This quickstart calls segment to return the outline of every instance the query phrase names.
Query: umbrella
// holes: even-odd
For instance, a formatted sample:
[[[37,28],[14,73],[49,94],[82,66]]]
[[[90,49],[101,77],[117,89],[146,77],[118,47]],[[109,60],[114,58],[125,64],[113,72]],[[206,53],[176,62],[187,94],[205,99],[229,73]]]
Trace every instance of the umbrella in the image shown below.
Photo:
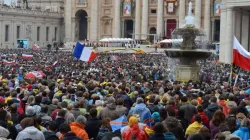
[[[45,76],[45,74],[41,71],[32,71],[34,72],[30,72],[25,75],[25,79],[39,78],[41,78]]]

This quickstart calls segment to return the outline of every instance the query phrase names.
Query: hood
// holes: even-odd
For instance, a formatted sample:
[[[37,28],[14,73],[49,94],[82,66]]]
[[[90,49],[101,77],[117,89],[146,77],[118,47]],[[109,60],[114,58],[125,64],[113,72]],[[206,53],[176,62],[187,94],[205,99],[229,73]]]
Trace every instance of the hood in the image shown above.
[[[216,104],[211,104],[207,107],[207,111],[208,110],[212,112],[216,112],[214,111],[218,110],[219,106]]]
[[[163,134],[165,139],[170,140],[176,140],[175,135],[174,137],[173,133],[169,132],[167,132]]]
[[[9,135],[10,134],[8,130],[1,126],[0,127],[0,137],[2,137],[7,138]]]
[[[224,100],[219,100],[218,103],[222,106],[226,106],[226,101]]]
[[[136,124],[130,127],[130,128],[133,133],[134,131],[134,134],[139,134],[140,132],[139,126],[140,125]]]
[[[243,127],[239,128],[239,129],[244,132],[248,132],[249,130],[249,128],[247,127]]]
[[[116,105],[113,103],[109,104],[107,104],[107,108],[111,110],[115,110],[116,109]]]
[[[22,131],[33,135],[37,133],[39,130],[33,126],[29,127],[27,127]]]
[[[235,106],[237,104],[233,101],[228,101],[227,104],[228,107],[231,108]]]
[[[141,104],[136,104],[135,108],[133,108],[137,111],[143,111],[146,107],[147,106],[143,103],[139,103]]]

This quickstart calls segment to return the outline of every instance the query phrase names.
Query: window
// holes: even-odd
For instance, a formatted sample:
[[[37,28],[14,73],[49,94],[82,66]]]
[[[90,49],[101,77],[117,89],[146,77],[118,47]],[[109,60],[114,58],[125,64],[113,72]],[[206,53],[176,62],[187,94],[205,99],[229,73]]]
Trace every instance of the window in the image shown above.
[[[37,27],[37,41],[40,41],[40,27]]]
[[[20,26],[17,26],[16,37],[18,40],[20,37]]]
[[[54,33],[54,41],[58,40],[57,39],[57,28],[56,26]]]
[[[156,9],[152,9],[151,12],[152,14],[156,14],[157,12],[157,10]]]
[[[5,42],[8,42],[9,40],[9,25],[6,25],[5,28]]]
[[[49,41],[49,27],[46,27],[46,41]]]

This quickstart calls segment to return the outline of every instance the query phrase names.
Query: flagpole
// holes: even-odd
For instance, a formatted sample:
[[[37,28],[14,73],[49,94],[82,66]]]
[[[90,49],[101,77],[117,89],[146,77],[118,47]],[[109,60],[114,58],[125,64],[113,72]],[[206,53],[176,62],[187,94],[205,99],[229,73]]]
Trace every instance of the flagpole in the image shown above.
[[[235,80],[234,87],[236,86],[239,75],[241,71],[241,68],[240,68]]]
[[[229,84],[231,88],[232,83],[232,79],[233,71],[233,64],[231,64],[231,70],[229,80]]]

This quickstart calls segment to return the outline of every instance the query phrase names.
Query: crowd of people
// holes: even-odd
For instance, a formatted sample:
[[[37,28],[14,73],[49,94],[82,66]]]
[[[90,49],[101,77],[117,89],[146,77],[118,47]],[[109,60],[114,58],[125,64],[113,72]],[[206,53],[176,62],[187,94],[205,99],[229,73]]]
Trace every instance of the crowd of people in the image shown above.
[[[192,81],[184,82],[176,81],[170,76],[172,67],[178,64],[173,64],[169,65],[169,59],[163,54],[146,54],[136,55],[136,59],[130,54],[118,54],[114,53],[106,54],[99,54],[97,58],[91,63],[82,62],[73,57],[71,52],[38,51],[18,49],[0,50],[1,60],[14,61],[15,63],[8,64],[4,63],[0,63],[0,139],[5,140],[9,139],[24,140],[124,140],[223,140],[246,140],[250,139],[250,125],[249,114],[250,110],[249,73],[243,71],[239,74],[237,82],[233,88],[231,83],[236,79],[232,77],[230,83],[230,66],[208,60],[200,63],[201,67],[200,76],[200,82]],[[42,71],[46,75],[42,78],[36,78],[26,79],[25,74],[32,71]],[[32,59],[24,59],[21,54],[28,54],[33,56]],[[129,121],[112,122],[124,116]],[[109,58],[113,56],[119,56],[119,60],[114,61]],[[116,127],[123,126],[118,129],[115,129],[114,124]]]

